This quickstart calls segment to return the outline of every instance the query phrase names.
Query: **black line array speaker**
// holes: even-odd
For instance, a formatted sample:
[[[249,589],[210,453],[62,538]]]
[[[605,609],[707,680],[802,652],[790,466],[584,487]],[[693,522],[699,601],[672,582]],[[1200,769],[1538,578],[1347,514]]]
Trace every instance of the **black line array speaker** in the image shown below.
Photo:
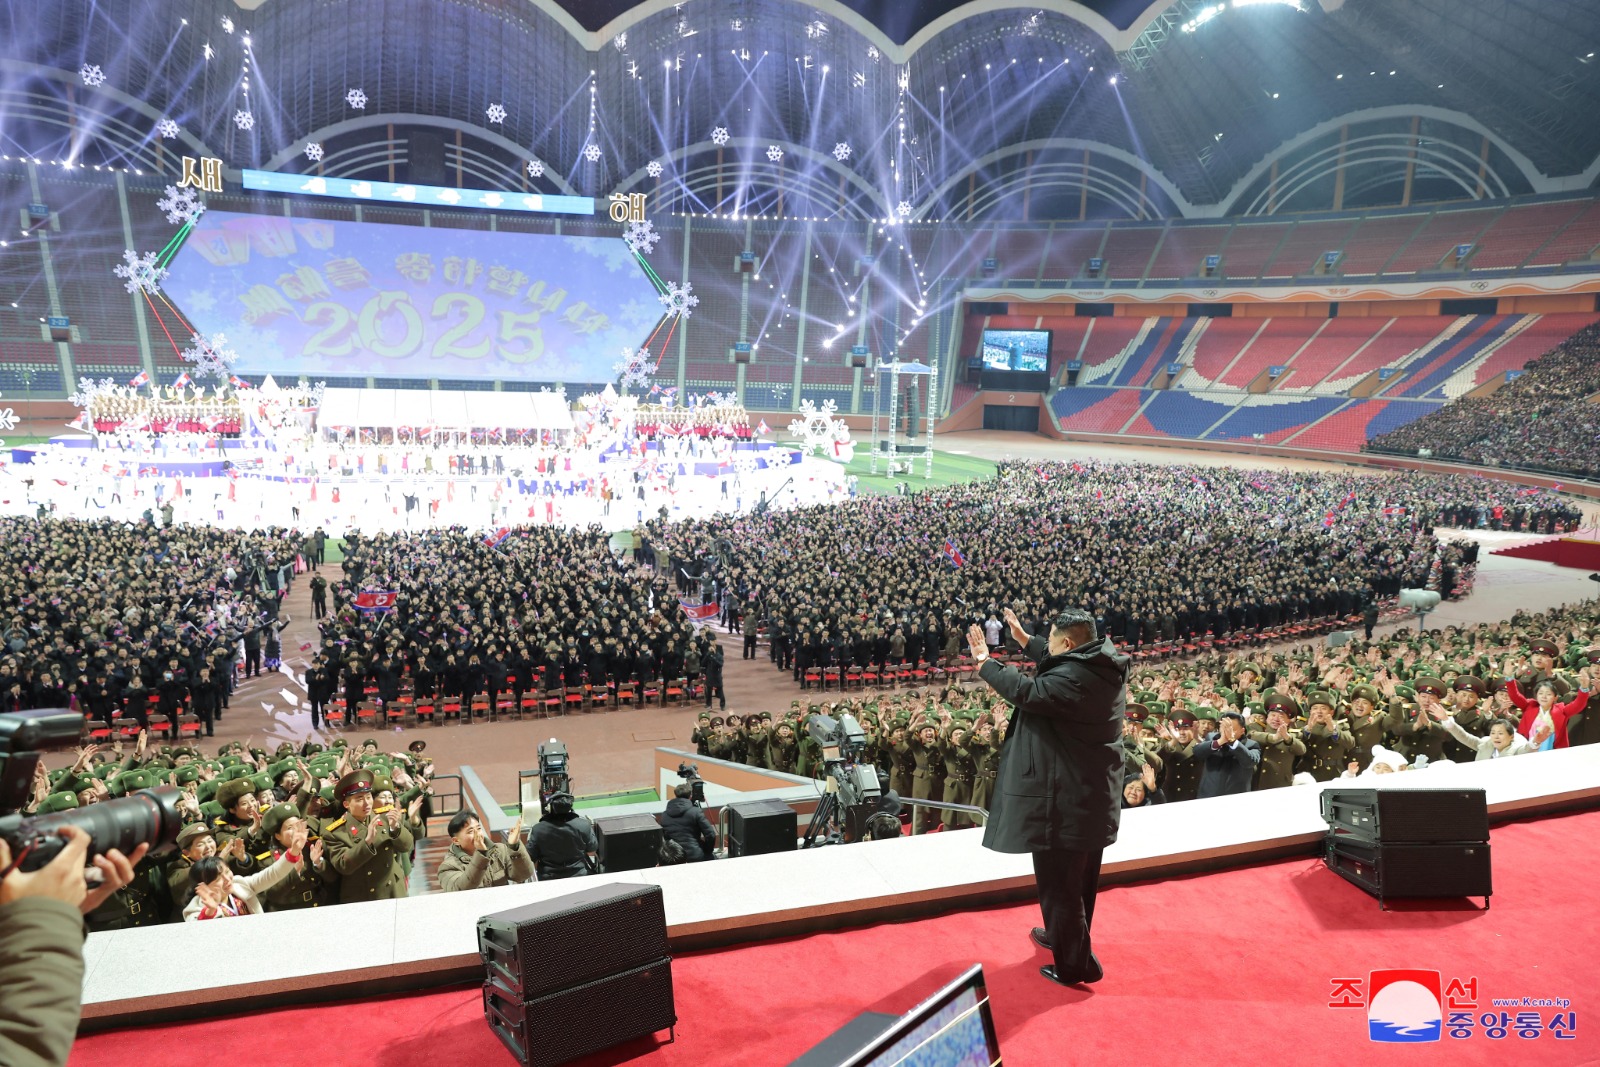
[[[1485,792],[1469,789],[1333,789],[1321,793],[1321,811],[1328,827],[1323,858],[1328,868],[1378,898],[1381,907],[1386,898],[1484,896],[1486,909],[1493,890]]]
[[[728,805],[729,819],[729,856],[756,855],[796,850],[798,834],[798,816],[794,809],[778,800],[742,802]]]
[[[598,855],[604,871],[610,873],[652,868],[658,865],[663,836],[661,827],[652,816],[640,814],[597,818],[593,823],[598,843]]]
[[[520,1063],[548,1067],[674,1026],[676,1019],[662,892],[657,885],[610,884],[483,917],[478,920],[478,943],[487,974],[483,992],[486,1021]]]
[[[442,134],[436,130],[422,129],[411,132],[408,138],[407,171],[411,182],[418,184],[435,185],[448,185],[446,178],[445,143]]]

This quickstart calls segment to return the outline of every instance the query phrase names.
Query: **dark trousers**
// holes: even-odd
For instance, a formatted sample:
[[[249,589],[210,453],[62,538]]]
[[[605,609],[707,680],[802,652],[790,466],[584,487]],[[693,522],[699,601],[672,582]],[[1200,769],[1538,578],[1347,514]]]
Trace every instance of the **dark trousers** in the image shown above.
[[[743,659],[755,659],[757,651],[757,637],[755,634],[745,635],[743,642]]]
[[[325,617],[327,613],[326,600],[325,595],[320,595],[313,593],[312,600],[312,604],[314,619],[321,619]]]
[[[719,700],[721,709],[726,709],[726,698],[720,678],[714,681],[708,677],[705,689],[705,706],[709,708],[714,697]]]
[[[252,676],[259,674],[261,663],[261,647],[252,648],[246,645],[245,654],[245,673]]]
[[[1054,849],[1032,853],[1045,929],[1054,953],[1054,965],[1058,975],[1069,981],[1089,976],[1094,968],[1090,961],[1092,949],[1090,936],[1103,850]]]

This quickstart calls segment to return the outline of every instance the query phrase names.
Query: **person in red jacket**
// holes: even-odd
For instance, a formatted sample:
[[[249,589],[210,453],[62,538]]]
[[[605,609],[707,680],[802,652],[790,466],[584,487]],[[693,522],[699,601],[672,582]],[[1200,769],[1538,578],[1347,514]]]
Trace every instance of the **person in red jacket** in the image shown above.
[[[1518,730],[1537,747],[1568,748],[1567,726],[1569,718],[1585,709],[1589,695],[1590,675],[1587,667],[1578,673],[1579,691],[1568,703],[1556,704],[1556,685],[1552,679],[1539,681],[1532,698],[1522,693],[1515,678],[1507,678],[1506,691],[1511,701],[1524,713]],[[1542,718],[1549,721],[1548,729],[1536,725]],[[1542,742],[1553,733],[1553,743],[1547,746]]]

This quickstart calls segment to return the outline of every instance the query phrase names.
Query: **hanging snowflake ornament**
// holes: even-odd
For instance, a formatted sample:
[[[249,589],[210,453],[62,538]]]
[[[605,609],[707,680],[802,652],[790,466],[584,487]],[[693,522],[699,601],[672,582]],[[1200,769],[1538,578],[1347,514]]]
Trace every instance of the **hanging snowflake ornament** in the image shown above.
[[[508,114],[506,109],[500,103],[495,103],[488,106],[485,113],[488,121],[493,124],[503,124]]]
[[[653,160],[646,164],[646,172],[649,177],[654,178],[659,178],[663,172],[663,165],[658,161]]]
[[[634,221],[629,224],[623,236],[625,242],[631,250],[641,255],[650,255],[661,236],[648,219]]]
[[[246,110],[236,110],[233,118],[233,122],[240,130],[245,131],[253,129],[255,121],[252,113]]]
[[[545,167],[541,160],[534,159],[529,161],[526,166],[528,177],[536,179],[544,175]]]
[[[175,185],[168,185],[165,189],[165,196],[157,202],[158,209],[165,213],[168,222],[174,225],[194,225],[206,210],[193,187],[180,188]]]
[[[880,57],[881,53],[877,47],[869,45],[866,55],[869,60],[876,62]]]
[[[322,144],[318,142],[309,142],[305,147],[304,151],[307,158],[314,162],[320,162],[324,156],[324,148]]]
[[[632,348],[623,348],[622,357],[613,367],[618,374],[620,383],[624,388],[632,386],[641,387],[647,383],[652,369],[650,365],[650,353],[648,348],[642,348],[636,353]]]
[[[221,26],[224,32],[230,35],[234,33],[235,25],[231,18],[224,16],[221,19]]]
[[[814,401],[802,398],[800,416],[789,423],[789,433],[798,440],[805,452],[827,450],[836,442],[845,443],[849,442],[849,431],[843,419],[836,419],[837,403],[830,398],[819,408]]]
[[[106,77],[100,65],[85,64],[79,70],[80,79],[85,86],[92,87],[99,87],[105,83]]]
[[[853,151],[850,145],[846,142],[838,142],[834,147],[832,153],[835,159],[842,163],[849,159]]]
[[[658,299],[671,313],[685,319],[691,316],[693,308],[699,304],[699,298],[693,295],[691,282],[679,283],[666,282],[666,290],[660,294]]]
[[[628,37],[626,31],[618,34],[613,38],[613,44],[617,51],[622,52],[626,50],[628,41]]]
[[[913,206],[910,202],[902,200],[897,205],[897,213],[901,218],[909,217],[913,211]]]
[[[590,163],[594,163],[599,161],[602,153],[600,147],[595,142],[591,142],[583,149],[583,154]]]
[[[125,250],[123,255],[124,263],[114,269],[114,275],[123,279],[126,291],[130,293],[151,293],[159,291],[160,284],[167,274],[167,270],[157,265],[157,254],[152,252],[141,255],[132,250]]]
[[[776,144],[770,145],[766,152],[767,158],[776,164],[782,160],[784,153],[782,147]]]
[[[362,88],[350,88],[345,95],[346,102],[349,107],[360,110],[365,108],[369,99]]]
[[[730,139],[729,131],[724,127],[719,126],[714,128],[711,134],[711,139],[714,144],[720,147],[726,145]]]
[[[14,430],[17,424],[17,416],[11,407],[6,407],[0,410],[0,431],[9,431]],[[0,439],[0,447],[4,446],[5,442]]]
[[[230,348],[224,334],[218,333],[208,336],[193,334],[191,346],[180,353],[181,357],[193,365],[195,378],[212,378],[222,381],[231,376],[231,369],[238,359],[238,353]]]
[[[177,123],[169,118],[164,118],[157,123],[156,128],[156,133],[164,139],[172,139],[177,137],[180,133],[180,129]]]

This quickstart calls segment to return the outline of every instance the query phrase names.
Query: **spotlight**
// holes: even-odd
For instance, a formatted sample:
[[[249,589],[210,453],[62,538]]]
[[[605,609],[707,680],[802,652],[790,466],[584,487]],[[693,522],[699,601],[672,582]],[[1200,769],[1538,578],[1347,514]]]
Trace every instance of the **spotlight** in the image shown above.
[[[1109,85],[1113,87],[1117,86],[1118,82],[1118,78],[1115,74],[1108,79]]]

